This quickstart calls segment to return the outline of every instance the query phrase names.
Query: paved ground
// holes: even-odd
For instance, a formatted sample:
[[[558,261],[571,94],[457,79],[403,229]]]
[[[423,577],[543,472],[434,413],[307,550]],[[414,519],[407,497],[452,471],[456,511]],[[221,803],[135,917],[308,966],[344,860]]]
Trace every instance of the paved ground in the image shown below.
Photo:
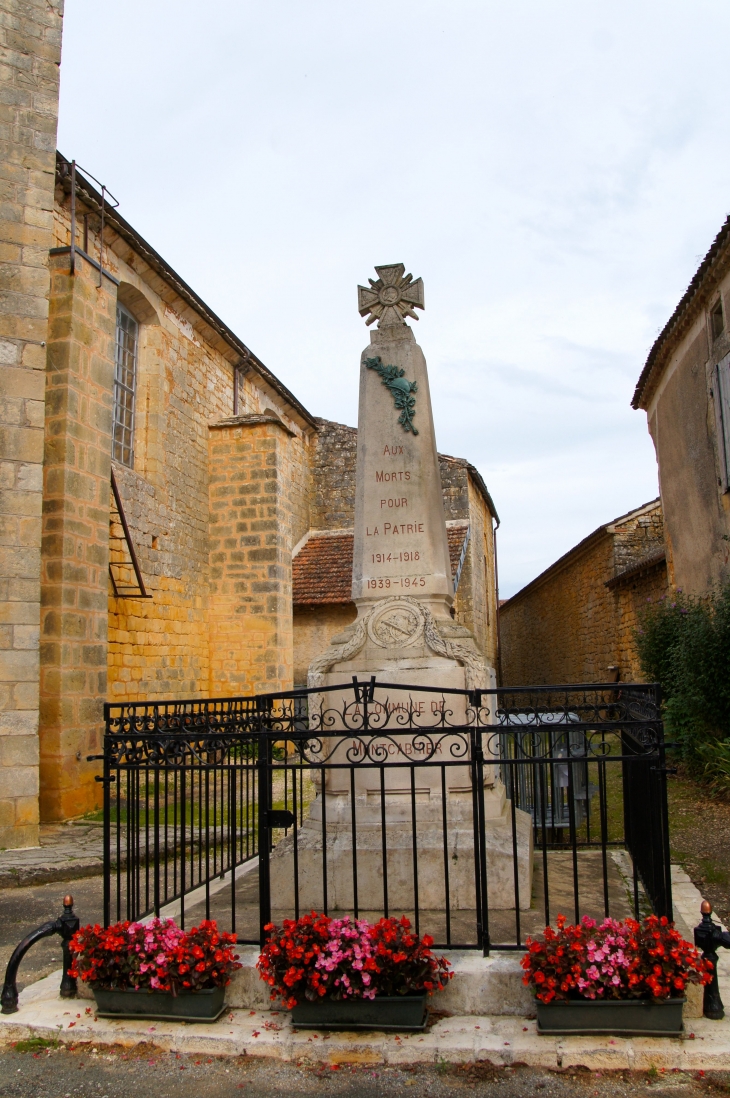
[[[425,1094],[433,1098],[451,1098],[466,1091],[508,1098],[621,1098],[630,1096],[640,1098],[707,1098],[730,1091],[730,1073],[662,1073],[592,1072],[578,1069],[562,1073],[525,1068],[495,1068],[481,1064],[424,1066],[411,1069],[382,1067],[293,1065],[241,1058],[229,1060],[162,1054],[152,1048],[138,1048],[133,1054],[117,1052],[96,1053],[87,1047],[73,1051],[42,1048],[0,1054],[0,1097],[5,1098],[159,1098],[230,1098],[243,1094],[253,1098],[266,1098],[276,1094],[327,1095],[333,1098],[372,1098],[400,1094],[404,1088],[414,1088],[413,1095]]]
[[[40,831],[40,846],[18,850],[0,850],[0,889],[57,881],[76,879],[101,873],[103,853],[103,829],[101,824],[84,821],[72,821],[65,824],[42,825]]]
[[[207,915],[215,919],[222,929],[235,929],[241,942],[257,940],[259,931],[258,868],[249,862],[250,871],[237,879],[235,886],[235,926],[233,920],[232,883],[212,880]],[[463,946],[477,945],[477,914],[475,909],[452,910],[450,924],[451,938],[447,938],[444,910],[423,908],[420,913],[419,932],[429,934],[439,943],[458,943]],[[573,892],[574,868],[570,851],[550,851],[547,857],[549,868],[548,914],[551,921],[561,912],[573,918],[575,905]],[[605,915],[602,860],[601,851],[580,851],[577,856],[580,912],[601,920]],[[610,851],[606,859],[609,911],[613,917],[620,919],[632,914],[630,861],[624,851]],[[545,925],[545,895],[542,856],[535,854],[531,910],[520,912],[519,929],[521,943],[529,935],[541,932]],[[516,944],[518,929],[514,911],[489,909],[489,933],[493,946]],[[185,906],[187,923],[207,916],[203,889],[199,889],[199,904],[191,906],[189,897]],[[359,916],[374,922],[382,916],[382,908],[369,910],[362,896]],[[294,913],[289,909],[278,909],[274,906],[271,912],[272,921],[279,923]],[[140,895],[145,896],[146,877],[142,871],[138,888]],[[405,914],[416,924],[415,912],[398,909],[398,914]],[[125,894],[121,893],[120,917],[124,917]],[[171,893],[173,881],[171,872],[168,883]],[[330,915],[344,914],[330,908]],[[118,918],[116,908],[112,912],[112,919]],[[179,907],[168,914],[179,915]]]
[[[102,880],[99,876],[86,878],[70,883],[54,883],[28,887],[3,889],[0,893],[0,974],[4,975],[6,965],[14,948],[25,935],[44,922],[58,917],[63,911],[62,903],[65,892],[71,891],[75,901],[75,909],[84,923],[101,921],[103,908],[102,895]],[[34,945],[21,963],[18,984],[20,989],[58,969],[62,965],[61,938],[55,935]]]

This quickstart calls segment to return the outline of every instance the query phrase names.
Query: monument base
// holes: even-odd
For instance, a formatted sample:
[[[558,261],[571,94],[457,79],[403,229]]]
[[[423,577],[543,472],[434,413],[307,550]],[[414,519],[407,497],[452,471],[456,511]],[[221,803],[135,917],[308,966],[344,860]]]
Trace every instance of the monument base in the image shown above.
[[[356,798],[356,848],[354,856],[350,795],[326,793],[326,862],[328,911],[352,911],[355,906],[355,886],[359,911],[381,911],[385,909],[385,879],[387,875],[387,907],[391,914],[411,913],[417,905],[420,911],[467,911],[476,909],[473,809],[472,792],[448,792],[446,810],[448,825],[444,832],[442,798],[426,788],[416,790],[416,855],[414,851],[411,790],[387,792],[385,842],[380,817],[380,793]],[[517,895],[521,910],[530,909],[532,886],[533,832],[531,815],[517,808],[515,815],[517,855],[515,872],[511,802],[506,799],[502,782],[484,791],[488,898],[489,909],[515,909]],[[297,870],[299,910],[322,910],[324,903],[324,863],[322,847],[322,806],[320,794],[310,807],[310,814],[297,834]],[[294,910],[295,890],[294,839],[291,833],[277,844],[270,857],[272,906]]]
[[[278,843],[271,855],[272,905],[293,910],[297,874],[299,911],[323,909],[325,868],[329,911],[360,911],[369,915],[386,909],[392,913],[477,911],[474,827],[474,773],[471,762],[476,726],[485,756],[482,770],[489,909],[530,909],[532,885],[533,822],[528,812],[513,810],[499,776],[498,746],[489,737],[491,694],[481,699],[477,714],[467,691],[494,689],[495,671],[487,665],[469,630],[451,618],[447,601],[399,595],[376,600],[358,600],[358,619],[331,642],[331,647],[310,665],[308,685],[323,690],[310,696],[309,721],[324,779],[324,811],[321,789],[297,835],[295,867],[293,834]],[[353,693],[330,689],[353,680],[375,680],[365,727],[363,709]]]

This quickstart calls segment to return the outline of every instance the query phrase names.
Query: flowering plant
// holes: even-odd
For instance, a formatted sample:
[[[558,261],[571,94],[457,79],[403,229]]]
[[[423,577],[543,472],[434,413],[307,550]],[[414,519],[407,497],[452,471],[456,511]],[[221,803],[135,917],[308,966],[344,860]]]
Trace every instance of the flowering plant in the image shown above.
[[[600,925],[586,915],[578,925],[566,925],[566,916],[558,915],[556,929],[547,926],[541,939],[527,939],[528,951],[520,962],[525,970],[523,983],[534,988],[538,999],[544,1002],[569,998],[602,999],[663,999],[682,996],[688,983],[707,984],[712,979],[712,967],[691,944],[685,941],[666,917],[649,916],[640,923],[630,918],[620,922],[607,918]]]
[[[237,936],[219,932],[215,921],[205,921],[188,931],[183,930],[171,920],[154,919],[148,924],[126,921],[104,928],[97,924],[79,928],[69,944],[74,957],[70,974],[95,987],[122,990],[141,989],[178,992],[228,985],[232,972],[242,967],[233,951]]]
[[[261,978],[270,985],[272,1001],[278,998],[290,1009],[303,999],[315,1001],[326,996],[334,1000],[359,998],[373,999],[378,995],[406,995],[413,992],[431,992],[444,988],[453,974],[446,959],[436,957],[431,950],[433,938],[412,933],[409,919],[384,918],[372,925],[365,920],[337,919],[313,912],[296,920],[284,920],[281,929],[272,924],[266,926],[269,936],[257,964]]]

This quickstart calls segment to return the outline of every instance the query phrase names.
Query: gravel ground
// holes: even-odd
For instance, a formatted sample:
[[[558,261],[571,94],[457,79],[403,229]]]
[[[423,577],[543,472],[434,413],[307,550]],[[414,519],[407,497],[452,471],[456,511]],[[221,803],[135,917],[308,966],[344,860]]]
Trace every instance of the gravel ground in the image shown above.
[[[284,1094],[346,1096],[370,1098],[399,1093],[405,1088],[415,1087],[413,1093],[445,1098],[465,1090],[511,1098],[533,1095],[546,1098],[608,1098],[655,1095],[670,1098],[693,1098],[730,1093],[730,1073],[703,1075],[699,1073],[601,1073],[575,1069],[560,1074],[521,1067],[497,1069],[482,1064],[408,1068],[345,1066],[341,1067],[294,1065],[254,1059],[222,1060],[181,1056],[139,1046],[134,1053],[80,1047],[74,1051],[40,1048],[0,1053],[0,1097],[7,1098],[157,1098],[232,1098],[243,1093],[255,1098]]]

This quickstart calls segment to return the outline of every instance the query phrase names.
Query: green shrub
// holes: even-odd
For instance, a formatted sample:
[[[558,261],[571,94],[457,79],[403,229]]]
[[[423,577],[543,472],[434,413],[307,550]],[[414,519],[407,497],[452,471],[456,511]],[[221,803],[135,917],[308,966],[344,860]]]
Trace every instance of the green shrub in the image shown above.
[[[643,672],[647,679],[660,682],[665,708],[665,718],[670,739],[677,741],[681,755],[694,767],[700,769],[715,788],[730,789],[730,582],[703,599],[687,597],[680,592],[647,606],[636,635],[637,648]]]
[[[702,774],[714,792],[720,792],[724,793],[730,790],[730,739],[720,740],[713,739],[708,741],[699,743],[696,748],[697,763],[702,767]]]

